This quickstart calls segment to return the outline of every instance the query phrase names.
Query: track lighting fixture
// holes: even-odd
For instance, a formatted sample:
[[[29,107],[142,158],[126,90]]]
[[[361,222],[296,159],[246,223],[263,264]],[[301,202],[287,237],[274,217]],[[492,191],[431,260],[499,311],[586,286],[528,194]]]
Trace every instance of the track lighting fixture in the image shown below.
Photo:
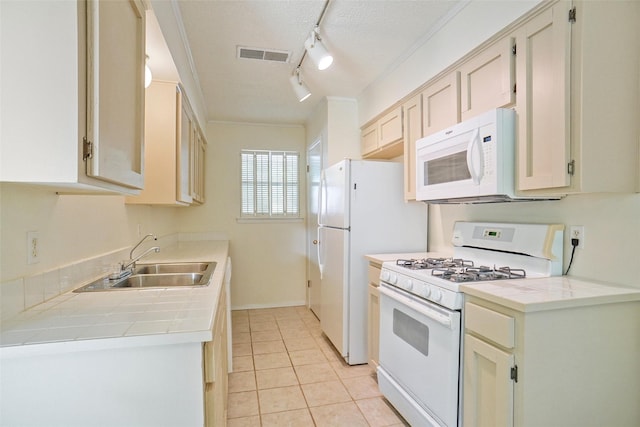
[[[321,41],[319,34],[319,28],[317,25],[312,31],[309,37],[305,42],[305,48],[310,57],[316,65],[319,70],[325,70],[332,64],[333,58]]]
[[[325,4],[316,24],[309,37],[304,43],[305,49],[299,62],[290,80],[297,98],[301,102],[308,98],[311,94],[309,90],[303,82],[301,78],[301,67],[307,54],[313,61],[319,70],[324,70],[332,64],[333,58],[322,43],[319,34],[319,26],[325,14],[331,0],[325,0]]]
[[[298,67],[290,78],[290,81],[293,87],[293,89],[300,103],[301,102],[308,98],[312,94],[303,82],[301,76],[300,68]]]

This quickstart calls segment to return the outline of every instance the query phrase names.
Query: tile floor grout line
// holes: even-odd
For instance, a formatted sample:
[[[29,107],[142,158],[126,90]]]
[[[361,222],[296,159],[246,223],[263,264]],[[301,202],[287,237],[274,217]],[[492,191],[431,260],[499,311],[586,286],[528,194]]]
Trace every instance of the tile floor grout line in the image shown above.
[[[357,400],[358,392],[353,384],[359,378],[369,377],[373,379],[374,373],[370,370],[365,374],[359,374],[346,376],[345,368],[349,368],[319,329],[319,322],[313,313],[305,309],[309,316],[303,316],[303,309],[296,308],[293,313],[287,310],[275,309],[256,311],[246,310],[244,315],[236,314],[232,317],[232,333],[240,334],[239,330],[245,331],[245,326],[233,328],[234,324],[245,324],[248,328],[249,345],[256,402],[258,414],[254,415],[234,417],[228,419],[242,422],[257,418],[256,425],[260,426],[264,425],[264,418],[274,414],[284,414],[303,410],[310,419],[305,416],[307,426],[310,420],[316,427],[321,426],[321,420],[312,412],[308,395],[304,391],[306,385],[322,383],[326,381],[315,381],[303,384],[300,374],[303,366],[326,364],[337,379],[337,383],[345,390],[348,400],[344,402],[318,404],[312,408],[329,408],[333,406],[348,404],[355,407],[355,412],[366,425],[372,425],[365,415],[364,409],[357,402],[377,399],[384,405],[388,406],[378,389],[378,395],[365,396]],[[258,371],[266,371],[284,368],[275,368],[257,369],[255,355],[257,342],[281,342],[296,383],[297,389],[305,403],[305,408],[278,411],[273,413],[264,414],[262,404],[260,400],[260,390],[258,382]],[[313,349],[297,349],[292,343],[298,338],[282,331],[291,329],[298,329],[303,331],[312,339]],[[322,356],[322,362],[314,363],[300,363],[299,358],[295,364],[291,353],[299,351],[315,351]],[[262,329],[269,323],[274,323],[280,340],[254,341],[254,333],[266,331]],[[267,343],[260,350],[267,354],[273,354]],[[396,415],[393,421],[393,425],[402,425],[402,421]],[[282,388],[283,386],[272,386],[263,390]],[[349,390],[348,383],[352,384],[353,391]],[[291,328],[286,326],[300,324]],[[253,319],[254,328],[250,327]],[[284,335],[289,335],[286,340]],[[267,334],[262,338],[268,338]],[[288,347],[286,342],[290,343]]]

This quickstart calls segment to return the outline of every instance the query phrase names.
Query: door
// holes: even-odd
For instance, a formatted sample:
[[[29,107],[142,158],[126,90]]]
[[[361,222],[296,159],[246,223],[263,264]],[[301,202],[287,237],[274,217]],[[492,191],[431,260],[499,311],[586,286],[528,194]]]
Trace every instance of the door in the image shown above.
[[[344,358],[348,353],[348,309],[349,305],[348,290],[349,284],[348,280],[349,274],[348,260],[349,248],[349,232],[341,229],[333,228],[319,227],[320,265],[322,286],[321,299],[321,313],[320,318],[322,330]]]
[[[320,138],[308,148],[307,153],[307,221],[306,225],[307,233],[307,269],[308,301],[309,307],[316,316],[320,319],[321,303],[321,297],[320,274],[318,263],[318,233],[317,228],[320,179],[322,166],[322,143]]]
[[[571,177],[567,169],[571,157],[570,148],[570,125],[571,119],[570,102],[571,32],[572,25],[567,18],[571,2],[560,2],[526,24],[518,33],[517,43],[518,53],[517,75],[518,81],[517,101],[518,123],[518,190],[529,190],[569,187]]]
[[[404,162],[404,195],[405,201],[414,201],[416,197],[415,186],[416,182],[415,161],[415,151],[416,141],[423,137],[422,120],[422,96],[418,94],[403,104],[404,148],[403,158]]]
[[[93,144],[92,150],[84,155],[87,161],[86,172],[89,176],[133,188],[142,189],[144,185],[144,85],[145,45],[145,11],[141,1],[89,1],[87,9],[87,37],[88,41],[87,58],[87,141]]]
[[[513,46],[514,42],[511,38],[507,37],[482,51],[461,65],[460,71],[461,77],[461,119],[466,120],[492,109],[512,105],[515,101],[514,83],[515,79],[515,57],[513,53]]]
[[[349,181],[350,171],[350,161],[342,161],[332,166],[327,168],[322,172],[320,190],[320,200],[318,224],[338,228],[349,228],[349,201],[350,193],[347,187]]]
[[[392,378],[432,416],[441,424],[447,426],[457,426],[458,413],[460,346],[460,312],[449,310],[382,283],[379,288],[380,296],[380,319],[379,368]]]
[[[464,382],[463,417],[465,426],[474,427],[494,426],[499,427],[509,427],[513,425],[513,410],[514,384],[510,375],[511,369],[514,365],[514,356],[468,334],[465,334],[464,351]]]

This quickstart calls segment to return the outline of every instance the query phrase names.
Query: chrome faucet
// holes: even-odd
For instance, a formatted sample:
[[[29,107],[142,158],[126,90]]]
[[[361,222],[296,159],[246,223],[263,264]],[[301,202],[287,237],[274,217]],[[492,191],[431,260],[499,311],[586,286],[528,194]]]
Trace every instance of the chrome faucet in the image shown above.
[[[153,234],[150,233],[146,235],[131,249],[130,254],[130,259],[133,259],[133,253],[147,238],[152,237],[154,241],[155,239],[157,242],[157,237]]]
[[[147,234],[134,246],[130,252],[130,257],[128,261],[121,261],[120,266],[119,272],[111,274],[109,277],[110,279],[114,280],[122,278],[132,274],[136,262],[150,253],[153,252],[157,253],[160,252],[160,248],[156,246],[149,248],[144,252],[138,256],[134,258],[133,255],[134,251],[148,238],[152,236],[153,240],[157,240],[157,238],[154,234]]]

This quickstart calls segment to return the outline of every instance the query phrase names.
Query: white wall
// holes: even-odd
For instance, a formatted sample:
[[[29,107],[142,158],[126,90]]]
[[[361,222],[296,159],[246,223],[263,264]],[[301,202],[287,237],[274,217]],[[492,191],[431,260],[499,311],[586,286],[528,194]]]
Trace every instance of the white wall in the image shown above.
[[[307,147],[314,143],[319,139],[322,139],[323,153],[323,167],[331,166],[345,158],[361,159],[360,138],[360,132],[358,124],[358,107],[356,99],[335,97],[329,97],[322,100],[316,109],[306,122],[306,137]]]
[[[240,211],[240,149],[268,149],[300,151],[301,181],[301,211],[305,211],[306,201],[303,191],[306,187],[304,169],[306,164],[305,131],[302,126],[285,126],[213,122],[208,124],[208,138],[206,182],[206,203],[201,206],[181,210],[179,214],[180,229],[185,232],[213,230],[225,231],[229,237],[233,269],[232,278],[231,303],[233,308],[304,305],[306,296],[306,238],[304,221],[268,222],[238,222]]]

